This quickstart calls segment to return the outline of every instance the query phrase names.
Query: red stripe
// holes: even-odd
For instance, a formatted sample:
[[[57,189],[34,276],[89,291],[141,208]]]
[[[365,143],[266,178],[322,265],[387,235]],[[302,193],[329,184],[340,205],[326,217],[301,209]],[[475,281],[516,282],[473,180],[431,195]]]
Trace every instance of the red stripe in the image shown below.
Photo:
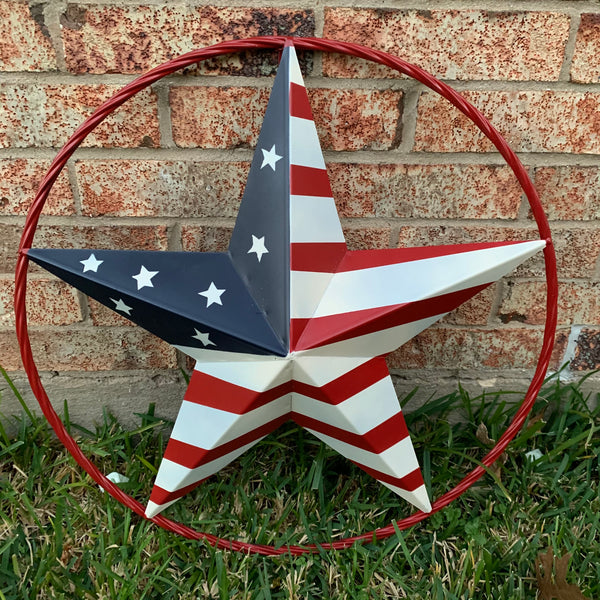
[[[401,478],[395,477],[371,468],[354,461],[351,461],[356,465],[363,470],[376,479],[390,484],[410,492],[412,492],[424,484],[424,481],[420,469],[418,468]]]
[[[389,372],[385,359],[376,356],[341,376],[320,387],[310,385],[302,382],[294,381],[293,391],[331,405],[337,405],[341,403],[388,376]]]
[[[292,164],[290,167],[290,189],[292,195],[299,195],[323,197],[333,197],[327,172],[326,170]]]
[[[255,429],[232,440],[216,447],[212,449],[206,449],[196,446],[171,438],[168,443],[164,456],[165,458],[190,469],[196,468],[202,465],[217,459],[241,447],[269,434],[285,422],[290,419],[289,413],[260,426]]]
[[[337,272],[349,271],[401,263],[480,250],[523,243],[528,242],[510,241],[502,242],[478,243],[469,244],[388,249],[362,250],[347,252],[338,267]]]
[[[298,319],[300,325],[306,320],[300,339],[295,343],[295,350],[305,350],[336,342],[350,339],[449,312],[491,284],[481,285],[419,301],[385,307],[369,309],[310,319]],[[292,319],[292,332],[294,323],[297,319]]]
[[[292,82],[290,84],[290,116],[295,117],[313,120],[313,117],[305,86],[300,85]]]
[[[187,401],[237,414],[243,414],[273,401],[292,391],[292,382],[286,382],[263,392],[259,392],[245,388],[195,370],[192,377],[184,398]]]
[[[383,423],[362,435],[350,432],[344,429],[327,424],[319,420],[292,411],[291,415],[294,421],[301,426],[315,431],[349,444],[354,447],[377,454],[381,453],[409,436],[403,414],[399,412]]]
[[[294,271],[300,271],[323,272],[334,273],[347,251],[346,243],[342,242],[317,242],[315,243],[294,243],[290,244],[290,268]]]

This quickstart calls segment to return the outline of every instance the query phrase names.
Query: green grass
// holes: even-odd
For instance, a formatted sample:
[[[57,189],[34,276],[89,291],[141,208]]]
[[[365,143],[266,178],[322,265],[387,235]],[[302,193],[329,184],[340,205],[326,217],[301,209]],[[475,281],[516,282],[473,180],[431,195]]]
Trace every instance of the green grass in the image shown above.
[[[600,505],[599,492],[600,412],[595,399],[584,397],[578,384],[562,385],[556,378],[548,381],[524,429],[511,445],[499,473],[487,475],[451,506],[415,527],[380,542],[356,546],[347,551],[292,557],[267,558],[220,551],[166,532],[137,517],[99,489],[52,436],[44,420],[28,413],[18,420],[14,436],[0,426],[0,598],[161,598],[273,599],[278,598],[430,598],[434,599],[491,598],[513,599],[536,598],[535,558],[550,546],[556,555],[573,554],[567,581],[578,585],[588,598],[600,598]],[[282,428],[167,511],[169,516],[215,535],[275,545],[321,542],[381,527],[409,513],[408,506],[396,496],[302,430],[290,425]],[[434,499],[449,489],[486,454],[486,446],[475,433],[482,422],[493,439],[502,433],[520,395],[507,393],[471,399],[462,389],[454,394],[430,401],[407,417],[427,483]],[[168,425],[154,418],[151,407],[135,431],[125,430],[108,414],[94,433],[67,423],[84,450],[104,472],[118,471],[131,479],[121,486],[143,502],[147,497],[165,445],[160,435]],[[525,459],[525,452],[538,447],[544,456],[534,463]],[[461,414],[458,422],[448,416]]]

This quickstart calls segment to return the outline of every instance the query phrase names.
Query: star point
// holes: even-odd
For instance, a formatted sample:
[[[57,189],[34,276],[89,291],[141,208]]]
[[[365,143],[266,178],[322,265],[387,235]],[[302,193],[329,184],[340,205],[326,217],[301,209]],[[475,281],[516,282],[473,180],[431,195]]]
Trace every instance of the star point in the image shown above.
[[[272,147],[270,150],[262,149],[261,150],[263,154],[263,161],[260,168],[263,169],[266,165],[270,166],[273,171],[276,171],[276,163],[284,157],[277,154],[275,143]]]
[[[131,316],[131,312],[133,308],[129,306],[121,299],[115,300],[117,299],[110,298],[110,299],[115,305],[114,310],[122,312],[129,316]]]
[[[255,253],[259,263],[260,263],[262,258],[263,254],[269,253],[269,251],[265,245],[265,236],[259,238],[252,234],[252,247],[248,250],[247,254]]]
[[[198,330],[199,329],[194,328],[195,334],[191,338],[196,339],[202,343],[205,347],[210,345],[215,346],[217,345],[209,339],[209,333],[203,333]]]
[[[105,261],[96,259],[95,255],[92,252],[89,257],[85,260],[79,261],[83,266],[83,273],[90,271],[97,272],[99,266]]]
[[[215,286],[214,282],[211,282],[208,289],[198,293],[198,295],[204,296],[207,300],[207,308],[214,304],[223,305],[221,298],[222,294],[227,290],[225,289],[219,289]]]
[[[145,287],[154,287],[152,282],[152,278],[160,272],[158,271],[149,271],[146,267],[142,265],[139,274],[131,276],[136,279],[137,285],[137,291]]]

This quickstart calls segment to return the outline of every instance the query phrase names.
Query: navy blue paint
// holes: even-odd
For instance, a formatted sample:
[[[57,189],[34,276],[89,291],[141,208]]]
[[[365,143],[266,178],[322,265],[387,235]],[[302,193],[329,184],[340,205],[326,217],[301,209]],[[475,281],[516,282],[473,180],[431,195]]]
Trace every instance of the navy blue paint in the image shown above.
[[[290,287],[289,281],[290,261],[289,197],[289,48],[285,48],[275,80],[256,148],[234,231],[229,246],[229,251],[235,265],[257,303],[265,313],[275,332],[285,347],[289,349]],[[248,254],[252,241],[252,235],[265,238],[265,245],[269,253],[263,254],[260,263],[255,253]],[[268,151],[274,146],[277,154],[283,157],[277,161],[275,173],[269,164],[262,168],[263,158],[262,148]]]
[[[29,258],[44,268],[111,309],[115,310],[115,304],[111,299],[124,301],[132,310],[130,315],[115,311],[171,344],[204,348],[202,342],[193,338],[196,329],[209,335],[209,339],[215,344],[205,348],[223,351],[286,356],[287,350],[274,334],[262,311],[252,298],[227,253],[212,253],[61,249],[30,249],[28,253]],[[159,271],[151,280],[153,287],[137,288],[137,282],[132,276],[140,273],[142,264],[148,271]],[[217,288],[226,290],[220,297],[222,305],[214,303],[207,307],[207,298],[198,294],[209,288],[212,281]],[[96,271],[83,272],[81,261],[87,259],[92,252],[98,260],[104,261]]]

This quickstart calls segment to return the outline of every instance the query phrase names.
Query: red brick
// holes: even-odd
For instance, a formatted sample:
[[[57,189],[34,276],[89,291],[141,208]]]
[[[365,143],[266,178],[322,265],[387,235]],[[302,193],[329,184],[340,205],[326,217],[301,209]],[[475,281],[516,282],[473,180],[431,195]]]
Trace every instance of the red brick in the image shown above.
[[[403,92],[390,90],[345,90],[315,89],[308,92],[322,148],[338,151],[377,150],[387,150],[395,147],[401,142],[401,131],[403,103]]]
[[[536,91],[466,91],[461,94],[483,112],[506,139],[513,150],[523,152],[557,152],[581,154],[600,154],[600,93],[586,92]],[[422,95],[419,101],[414,149],[418,151],[441,152],[485,152],[494,150],[493,144],[465,116],[437,94],[428,91]]]
[[[176,351],[165,342],[140,328],[111,328],[77,327],[68,327],[36,329],[29,330],[33,355],[39,371],[91,371],[177,368]],[[17,343],[14,332],[0,332],[0,347],[7,350],[3,354],[4,368],[8,371],[23,370]]]
[[[70,285],[52,278],[32,279],[28,281],[27,292],[27,307],[28,323],[33,326],[40,325],[67,325],[81,321],[82,317],[76,291]],[[1,327],[14,326],[15,321],[13,297],[14,293],[14,278],[1,278],[0,283],[0,323]]]
[[[581,15],[581,19],[577,34],[570,75],[572,81],[580,83],[598,83],[600,79],[600,65],[597,58],[600,54],[600,13],[586,13]]]
[[[26,2],[0,1],[0,71],[51,71],[57,69],[56,56],[48,30],[44,23],[44,16],[43,11],[45,4],[30,4]]]
[[[600,218],[600,169],[596,167],[563,166],[559,167],[541,167],[535,170],[534,182],[547,215],[550,220],[595,220]]]
[[[517,80],[556,81],[559,76],[569,32],[570,17],[566,14],[547,12],[500,12],[477,10],[416,10],[329,8],[325,10],[324,37],[361,44],[388,52],[395,56],[418,65],[439,78],[467,80]],[[369,62],[336,55],[325,55],[324,61],[324,75],[332,77],[387,77],[398,73]]]
[[[233,229],[233,223],[230,225],[221,225],[217,226],[205,225],[183,225],[181,229],[182,250],[186,251],[207,252],[223,252],[227,250]]]
[[[412,218],[486,218],[515,219],[518,215],[522,191],[512,171],[507,167],[479,165],[395,165],[330,163],[328,167],[333,191],[341,217],[365,217],[370,216]]]
[[[482,368],[501,369],[520,368],[531,369],[536,366],[544,333],[540,328],[517,327],[507,327],[494,330],[477,328],[449,328],[440,326],[427,329],[404,345],[391,355],[388,360],[391,367],[404,369],[421,368],[475,369]]]
[[[410,225],[402,226],[399,232],[398,245],[403,247],[502,241],[521,241],[539,239],[538,231],[534,228],[518,227],[498,227],[475,225],[458,226],[454,225],[442,225],[424,226]],[[560,278],[583,278],[593,276],[600,251],[600,231],[592,229],[559,228],[553,227],[553,239],[557,257],[558,273]],[[544,266],[543,253],[539,252],[516,269],[512,275],[519,277],[544,277],[545,271]]]
[[[246,88],[186,87],[171,87],[170,96],[173,136],[175,143],[181,147],[229,148],[255,146],[268,100],[270,91],[265,89]]]
[[[116,93],[119,87],[104,85],[83,85],[7,84],[0,84],[0,147],[61,147],[78,126],[103,102]],[[152,147],[160,146],[157,106],[157,98],[151,90],[143,90],[106,119],[83,142],[82,146],[135,147],[143,146]]]
[[[544,324],[546,316],[546,286],[544,282],[534,281],[521,281],[514,283],[509,281],[504,287],[502,301],[498,311],[498,318],[505,323],[518,321],[529,324]],[[577,281],[579,282],[559,282],[558,312],[558,325],[583,324],[593,325],[600,324],[600,284],[596,283]]]
[[[181,147],[230,148],[255,146],[264,116],[270,90],[241,87],[220,88],[179,86],[171,89],[171,110],[174,142]],[[322,147],[326,149],[351,151],[364,149],[381,150],[389,149],[397,145],[402,111],[402,93],[396,91],[311,89],[309,95]]]
[[[37,230],[33,246],[41,248],[79,248],[155,250],[166,250],[168,245],[168,231],[165,225],[133,225],[129,226],[119,225],[88,226],[80,225],[70,226],[42,225]],[[18,226],[0,224],[0,264],[3,272],[10,273],[14,271],[21,232]],[[31,265],[32,270],[42,272],[41,268]]]
[[[61,18],[62,32],[68,69],[75,73],[139,73],[186,52],[225,40],[263,35],[286,35],[309,36],[315,35],[313,10],[298,10],[281,8],[263,8],[174,5],[152,6],[110,6],[87,4],[69,4]],[[248,75],[253,76],[268,74],[276,67],[276,54],[271,51],[242,55],[235,54],[218,61],[210,61],[201,72],[207,73]]]
[[[39,185],[50,165],[50,161],[30,159],[0,159],[0,215],[25,215],[36,194]],[[44,208],[43,214],[52,215],[70,215],[75,212],[74,201],[66,173],[64,169],[55,183]]]
[[[201,162],[195,163],[180,161],[125,160],[94,160],[78,162],[76,166],[77,177],[81,198],[83,215],[92,216],[138,216],[207,217],[232,217],[236,215],[244,189],[249,167],[249,163]]]

